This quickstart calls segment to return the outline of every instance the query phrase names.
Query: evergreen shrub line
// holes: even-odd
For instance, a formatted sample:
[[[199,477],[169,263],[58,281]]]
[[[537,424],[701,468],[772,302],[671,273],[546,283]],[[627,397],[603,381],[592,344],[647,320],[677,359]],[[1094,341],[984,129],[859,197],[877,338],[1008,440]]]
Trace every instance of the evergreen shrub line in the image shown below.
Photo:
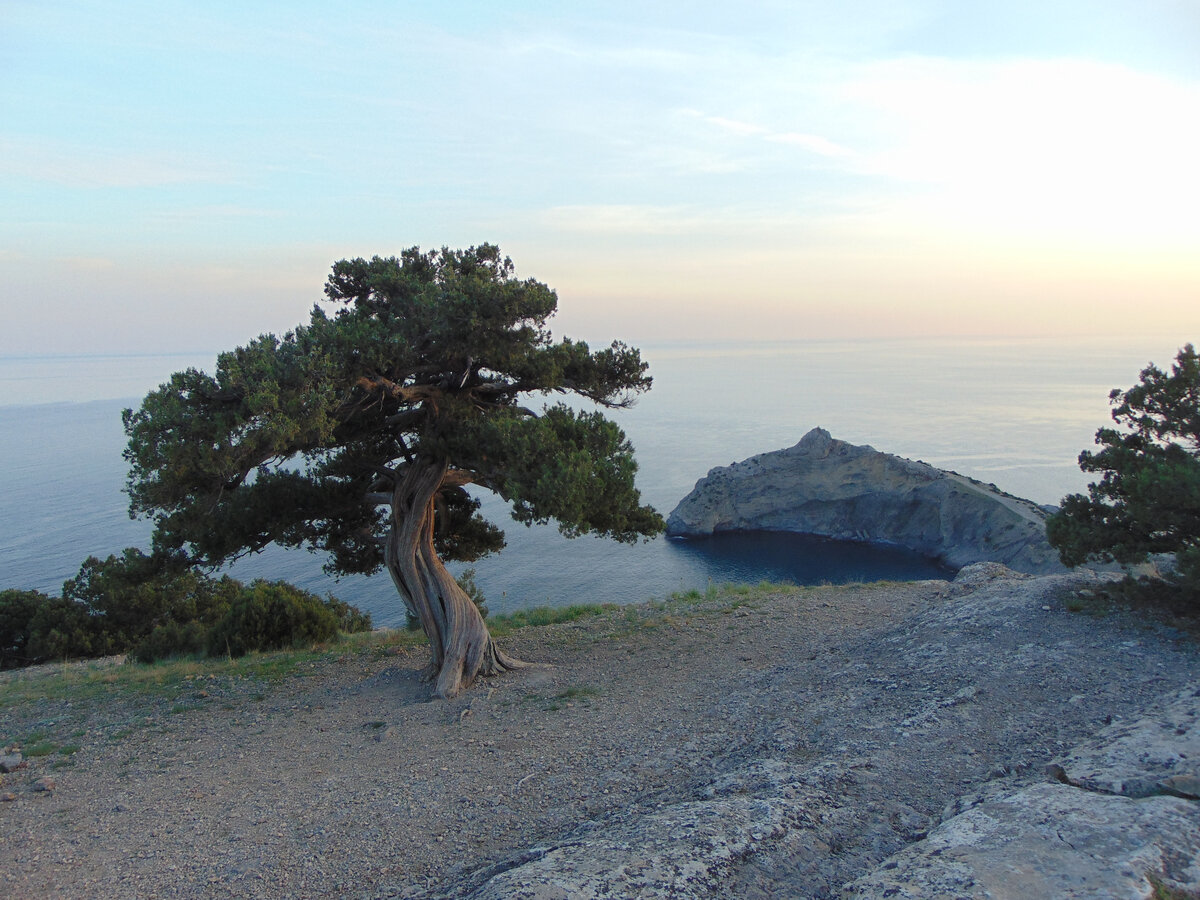
[[[169,657],[190,655],[239,656],[255,651],[305,646],[332,640],[341,632],[352,633],[371,629],[370,616],[333,597],[323,598],[282,581],[257,580],[248,585],[227,576],[214,578],[174,560],[151,557],[134,548],[102,561],[92,556],[83,564],[77,577],[66,582],[59,598],[35,590],[0,590],[0,670],[57,660],[87,658],[126,653],[136,661],[146,663]]]

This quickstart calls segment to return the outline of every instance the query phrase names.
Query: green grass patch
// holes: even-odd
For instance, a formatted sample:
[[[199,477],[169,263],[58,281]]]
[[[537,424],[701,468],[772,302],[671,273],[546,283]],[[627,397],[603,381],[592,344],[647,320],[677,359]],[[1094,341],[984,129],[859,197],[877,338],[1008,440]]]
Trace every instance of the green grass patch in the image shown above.
[[[117,699],[158,698],[173,700],[203,684],[246,679],[275,684],[289,677],[315,674],[319,663],[342,651],[335,644],[309,650],[288,650],[254,653],[238,658],[175,658],[147,664],[133,662],[119,663],[110,659],[67,663],[12,670],[0,676],[0,707],[16,708],[26,704],[38,704],[69,699],[73,702],[104,701]],[[360,647],[367,642],[355,641]]]
[[[1175,888],[1166,884],[1161,878],[1151,873],[1146,876],[1152,888],[1151,900],[1200,900],[1200,893],[1190,890]]]
[[[48,756],[52,754],[58,749],[58,745],[51,741],[42,740],[25,744],[22,749],[24,757],[35,758]]]
[[[597,616],[618,607],[614,604],[578,604],[561,607],[541,607],[488,617],[487,624],[490,632],[495,636],[503,636],[516,630],[528,627],[543,627],[551,625],[567,623],[588,617]]]

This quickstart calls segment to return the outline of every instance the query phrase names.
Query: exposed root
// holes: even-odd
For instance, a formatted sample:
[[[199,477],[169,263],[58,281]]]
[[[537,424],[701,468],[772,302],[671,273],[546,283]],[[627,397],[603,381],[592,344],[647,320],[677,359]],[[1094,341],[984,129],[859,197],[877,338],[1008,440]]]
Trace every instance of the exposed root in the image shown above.
[[[534,664],[512,657],[504,652],[492,641],[491,652],[487,655],[486,660],[479,673],[481,676],[488,677],[499,675],[505,672],[533,667]]]
[[[450,699],[471,686],[478,677],[490,677],[500,675],[506,672],[530,667],[530,664],[510,656],[501,651],[489,636],[486,649],[480,653],[462,657],[447,655],[437,676],[436,694],[445,699]]]

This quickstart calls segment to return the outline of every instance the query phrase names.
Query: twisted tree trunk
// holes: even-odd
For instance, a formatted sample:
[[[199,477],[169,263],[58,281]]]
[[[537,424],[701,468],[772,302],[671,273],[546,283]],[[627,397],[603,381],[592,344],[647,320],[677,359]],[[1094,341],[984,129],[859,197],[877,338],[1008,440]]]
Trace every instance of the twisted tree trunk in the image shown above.
[[[423,675],[436,682],[436,693],[443,698],[451,698],[470,685],[477,677],[494,675],[527,665],[504,654],[495,644],[477,608],[445,567],[434,548],[435,509],[437,497],[448,472],[447,462],[429,462],[412,464],[393,490],[391,502],[391,526],[385,549],[386,566],[409,611],[418,619],[430,643],[432,658]]]

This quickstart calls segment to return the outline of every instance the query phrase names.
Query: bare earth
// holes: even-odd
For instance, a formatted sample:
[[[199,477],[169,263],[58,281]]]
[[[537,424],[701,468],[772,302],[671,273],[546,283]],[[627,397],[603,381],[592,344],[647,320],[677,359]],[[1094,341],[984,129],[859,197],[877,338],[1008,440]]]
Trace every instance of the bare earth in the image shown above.
[[[1096,615],[1065,608],[1087,576],[1011,577],[993,574],[963,581],[856,586],[718,599],[617,611],[565,625],[525,629],[504,640],[506,651],[548,665],[480,683],[453,702],[433,701],[418,676],[425,650],[358,651],[320,661],[301,676],[266,685],[232,678],[197,679],[185,702],[129,699],[25,705],[1,713],[0,735],[41,734],[80,750],[35,757],[0,783],[15,798],[0,804],[0,897],[461,897],[486,890],[487,878],[573,838],[707,797],[732,778],[740,795],[755,797],[755,776],[768,762],[803,769],[821,799],[821,841],[802,857],[767,834],[716,878],[666,896],[828,897],[931,828],[948,804],[990,779],[1041,780],[1046,763],[1108,722],[1134,715],[1200,673],[1195,641],[1146,617],[1119,611]],[[51,791],[33,790],[44,774],[55,780]]]

